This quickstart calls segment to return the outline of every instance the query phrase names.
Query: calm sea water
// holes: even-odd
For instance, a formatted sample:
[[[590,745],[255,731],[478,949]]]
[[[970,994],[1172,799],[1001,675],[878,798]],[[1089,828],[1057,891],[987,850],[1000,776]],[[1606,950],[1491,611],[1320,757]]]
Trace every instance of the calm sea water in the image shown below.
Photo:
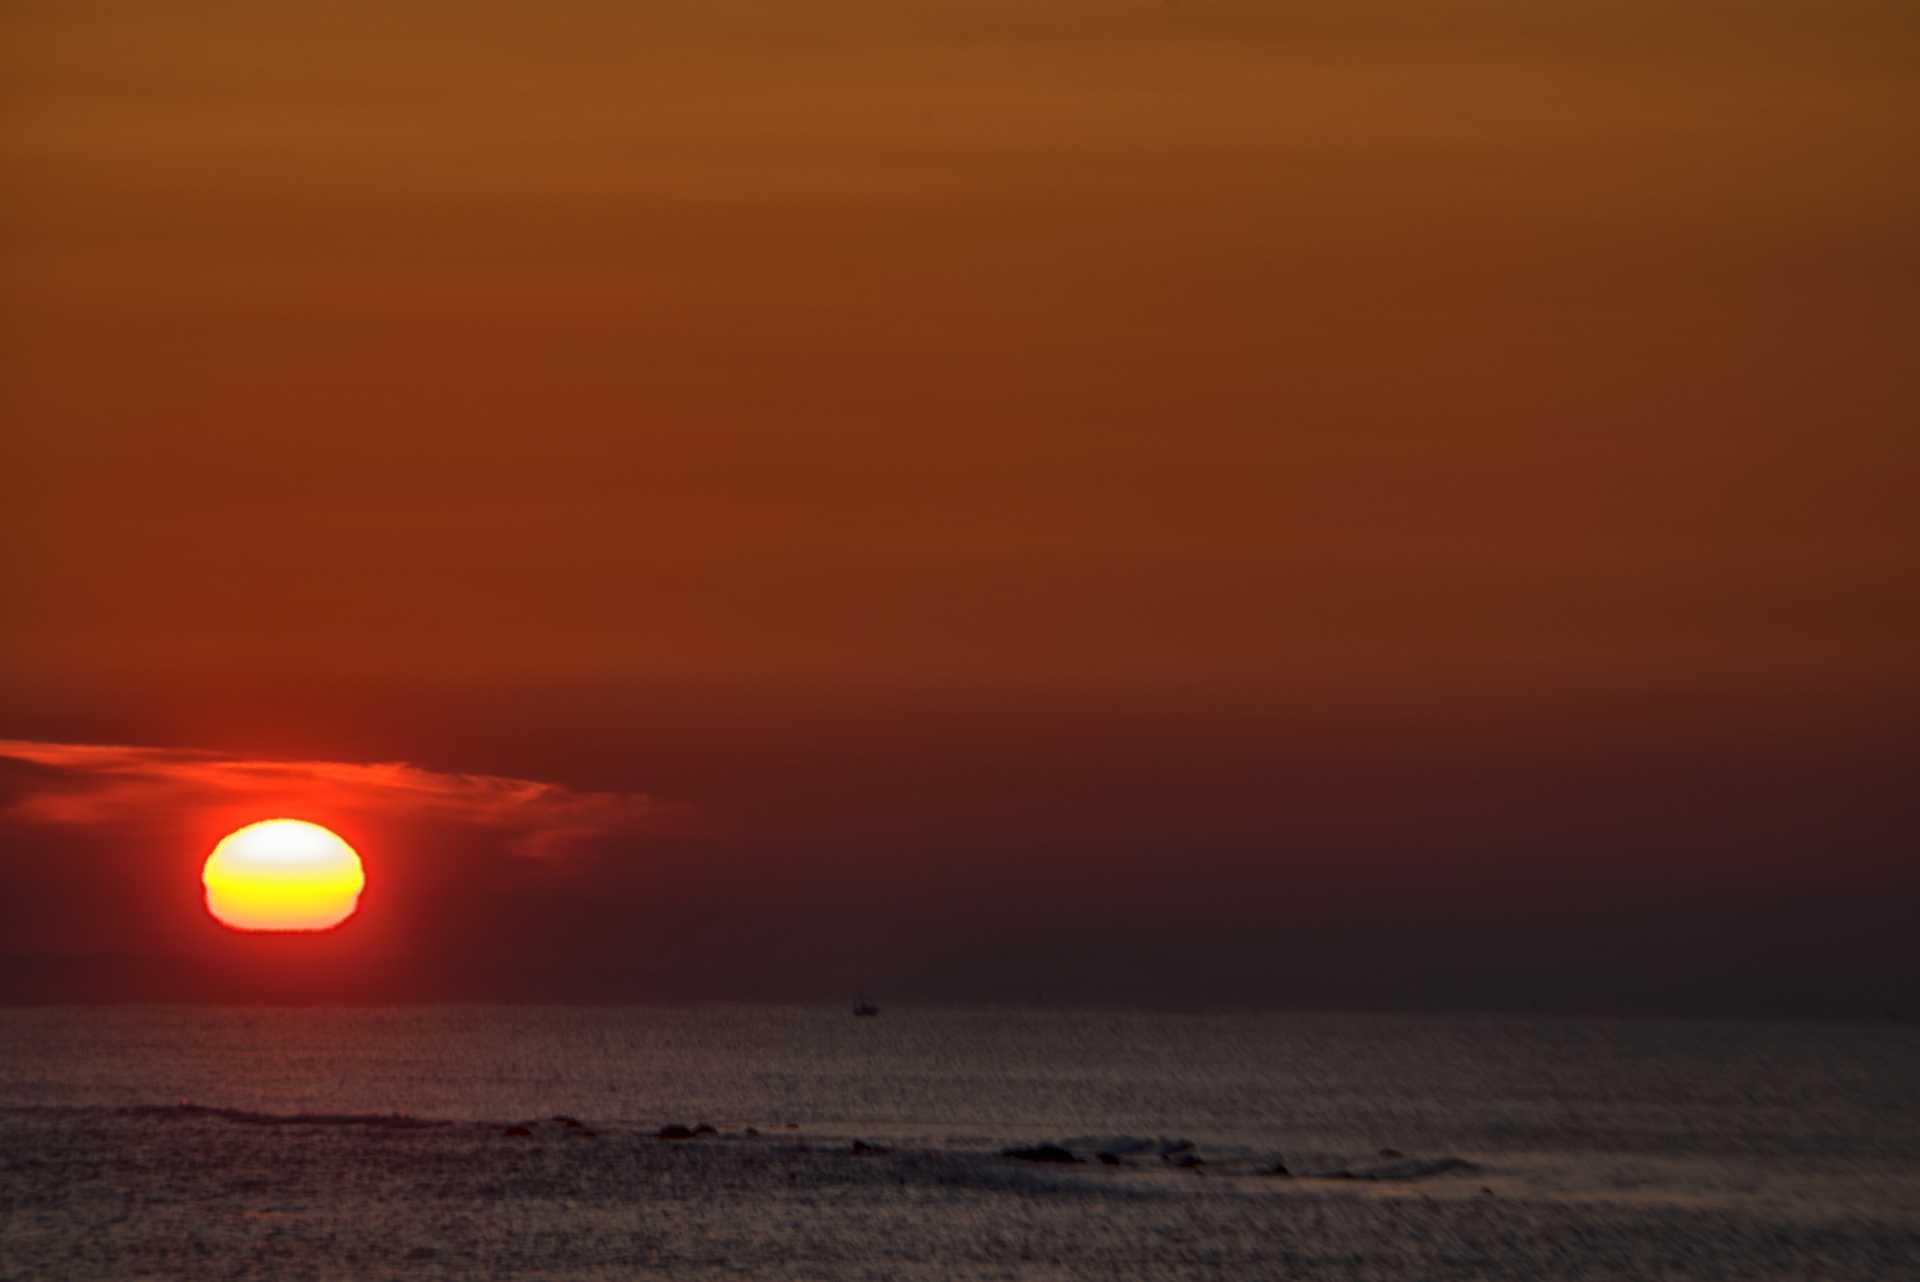
[[[21,1277],[186,1274],[206,1251],[238,1276],[459,1275],[619,1276],[715,1273],[793,1276],[1495,1276],[1897,1276],[1920,1255],[1920,1030],[1898,1027],[1455,1016],[892,1009],[871,1020],[835,1008],[706,1008],[38,1009],[0,1010],[0,1206]],[[183,1102],[243,1114],[398,1114],[454,1124],[414,1131],[340,1122],[272,1126],[172,1107]],[[1029,1168],[998,1156],[1000,1148],[1043,1141],[1126,1154],[1126,1167]],[[1299,1178],[1396,1170],[1383,1148],[1416,1160],[1460,1159],[1459,1169],[1408,1179]],[[343,1244],[337,1226],[375,1213],[390,1221],[392,1251]],[[692,1147],[661,1144],[659,1126],[704,1122],[721,1133]],[[1016,1209],[1026,1229],[996,1246],[978,1228]],[[731,1206],[728,1247],[715,1256],[703,1215]],[[554,1114],[583,1119],[594,1143],[565,1143]],[[526,1224],[506,1241],[474,1227],[500,1215]],[[1174,1166],[1159,1151],[1188,1141],[1204,1166]],[[892,1150],[864,1162],[847,1156],[853,1138]],[[532,1138],[502,1139],[514,1122],[533,1122]],[[1496,1208],[1506,1228],[1474,1235]],[[1295,1178],[1261,1175],[1277,1159]],[[202,1226],[181,1206],[210,1208]]]
[[[705,1007],[550,1008],[478,1006],[449,1008],[319,1009],[74,1008],[0,1011],[0,1103],[19,1105],[203,1104],[270,1111],[399,1112],[434,1118],[496,1120],[567,1112],[634,1124],[693,1118],[933,1137],[955,1132],[1008,1141],[1040,1132],[1149,1132],[1245,1146],[1298,1144],[1831,1157],[1870,1154],[1920,1160],[1920,1031],[1898,1027],[1309,1013],[1191,1015],[1073,1011],[893,1009],[877,1019],[852,1019],[844,1009]]]

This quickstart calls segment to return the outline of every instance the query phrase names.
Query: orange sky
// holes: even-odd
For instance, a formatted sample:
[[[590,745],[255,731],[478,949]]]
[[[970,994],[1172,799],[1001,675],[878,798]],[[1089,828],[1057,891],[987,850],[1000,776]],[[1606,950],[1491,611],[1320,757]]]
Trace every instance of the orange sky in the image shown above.
[[[1883,889],[1920,827],[1890,787],[1913,744],[1920,661],[1920,361],[1920,23],[1905,0],[1712,4],[1247,0],[744,3],[68,3],[22,0],[1,12],[0,602],[0,736],[480,774],[654,797],[707,815],[751,876],[868,880],[883,848],[989,903],[1006,870],[980,844],[1139,846],[1136,903],[1182,858],[1207,866],[1193,911],[1287,883],[1304,847],[1429,869],[1442,886],[1490,843],[1530,871],[1489,877],[1509,906],[1558,877],[1566,833],[1510,818],[1535,806],[1649,867],[1678,847],[1712,868],[1792,865],[1818,831],[1846,886]],[[1377,832],[1286,784],[1304,777],[1376,816]]]

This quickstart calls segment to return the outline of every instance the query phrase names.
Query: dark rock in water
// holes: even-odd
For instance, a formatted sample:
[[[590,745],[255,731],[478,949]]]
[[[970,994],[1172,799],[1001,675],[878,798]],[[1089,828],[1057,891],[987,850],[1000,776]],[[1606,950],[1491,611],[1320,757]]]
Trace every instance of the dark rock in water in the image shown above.
[[[1179,1140],[1177,1141],[1163,1141],[1160,1145],[1158,1151],[1163,1158],[1192,1151],[1195,1146],[1191,1140]]]
[[[1405,1180],[1479,1169],[1473,1163],[1457,1157],[1445,1157],[1434,1159],[1407,1159],[1355,1173],[1362,1178],[1377,1180]]]
[[[1445,1157],[1434,1159],[1405,1159],[1371,1167],[1363,1167],[1332,1173],[1334,1177],[1374,1181],[1401,1181],[1419,1179],[1438,1175],[1477,1170],[1474,1164],[1458,1157]]]
[[[785,1128],[789,1130],[799,1130],[799,1124],[795,1122],[789,1122],[785,1124]]]
[[[1060,1146],[1051,1144],[1043,1144],[1035,1146],[1020,1148],[1010,1148],[1002,1151],[1001,1156],[1025,1161],[1051,1163],[1076,1163],[1081,1161],[1068,1150]]]
[[[686,1126],[678,1124],[670,1124],[660,1128],[656,1133],[656,1138],[663,1140],[681,1141],[695,1138],[695,1132]]]
[[[581,1128],[583,1124],[576,1118],[565,1115],[555,1115],[551,1120],[564,1127],[571,1129]]]
[[[1309,1178],[1378,1181],[1407,1181],[1460,1172],[1469,1172],[1479,1169],[1472,1163],[1457,1156],[1429,1159],[1414,1158],[1391,1161],[1378,1165],[1303,1171],[1296,1174]]]
[[[1187,1169],[1197,1168],[1205,1165],[1204,1159],[1191,1152],[1163,1154],[1162,1160],[1169,1165],[1180,1168]]]
[[[744,1128],[743,1134],[749,1138],[758,1137],[761,1133],[756,1127],[748,1126]]]
[[[1158,1152],[1160,1147],[1165,1141],[1141,1137],[1122,1135],[1085,1135],[1065,1138],[1055,1141],[1062,1146],[1076,1151],[1107,1152],[1123,1158]]]
[[[504,1128],[503,1135],[509,1137],[531,1137],[533,1133],[530,1127],[523,1125],[512,1125]]]
[[[884,1147],[867,1143],[856,1138],[851,1145],[850,1152],[856,1155],[875,1155],[890,1152]]]
[[[182,1101],[178,1106],[136,1106],[119,1111],[131,1116],[147,1116],[181,1119],[215,1118],[248,1125],[267,1126],[365,1126],[386,1129],[421,1129],[451,1126],[451,1121],[424,1119],[403,1114],[323,1114],[311,1113],[277,1114],[195,1105]]]
[[[1258,1173],[1263,1175],[1289,1177],[1292,1173],[1282,1160],[1276,1159],[1271,1165],[1261,1168]]]
[[[1490,1187],[1483,1186],[1480,1193],[1485,1196],[1494,1196],[1494,1190]]]
[[[716,1128],[709,1124],[703,1122],[697,1125],[692,1128],[692,1134],[696,1136],[715,1135],[718,1133]]]
[[[1096,1158],[1101,1164],[1109,1166],[1122,1166],[1129,1165],[1120,1154],[1104,1150],[1096,1153]]]
[[[1402,1151],[1390,1147],[1379,1149],[1378,1154],[1380,1158],[1394,1159],[1406,1157]]]

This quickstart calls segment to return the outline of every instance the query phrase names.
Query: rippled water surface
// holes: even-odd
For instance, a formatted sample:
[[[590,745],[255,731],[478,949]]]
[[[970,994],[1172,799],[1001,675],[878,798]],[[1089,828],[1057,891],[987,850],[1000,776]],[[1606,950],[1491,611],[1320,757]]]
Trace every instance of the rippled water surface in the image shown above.
[[[0,1201],[6,1230],[38,1277],[56,1257],[84,1261],[78,1277],[188,1272],[197,1252],[227,1258],[235,1276],[465,1275],[616,1276],[717,1272],[791,1276],[1398,1276],[1647,1276],[1647,1270],[1727,1276],[1878,1276],[1920,1248],[1920,1032],[1902,1027],[1395,1015],[889,1009],[877,1020],[830,1008],[32,1009],[0,1011]],[[998,1155],[1004,1146],[1061,1142],[1084,1163],[1041,1170]],[[662,1124],[703,1122],[719,1134],[679,1147],[654,1138]],[[411,1131],[337,1118],[395,1113],[450,1125]],[[339,1225],[378,1214],[385,1244],[342,1238]],[[582,1119],[588,1138],[554,1124],[557,1113]],[[1001,1222],[1026,1226],[1002,1240],[981,1229]],[[1088,1161],[1102,1148],[1125,1155],[1123,1166]],[[1393,1168],[1416,1178],[1350,1178]],[[889,1152],[852,1154],[854,1138]]]
[[[980,1132],[1118,1128],[1267,1143],[1310,1135],[1359,1143],[1821,1154],[1890,1149],[1912,1158],[1920,1094],[1920,1035],[1909,1029],[1697,1021],[1644,1021],[1324,1014],[1184,1014],[896,1009],[871,1020],[835,1009],[712,1007],[683,1008],[64,1009],[0,1012],[0,1103],[117,1105],[185,1101],[248,1109],[398,1112],[467,1120],[574,1111],[629,1121],[694,1116],[920,1131],[948,1128]]]

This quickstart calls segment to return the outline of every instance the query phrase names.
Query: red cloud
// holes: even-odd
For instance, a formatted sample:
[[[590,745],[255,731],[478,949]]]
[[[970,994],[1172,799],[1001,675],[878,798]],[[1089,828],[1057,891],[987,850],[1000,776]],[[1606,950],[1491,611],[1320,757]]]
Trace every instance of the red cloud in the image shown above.
[[[366,763],[244,758],[205,750],[61,743],[0,739],[0,757],[46,768],[50,772],[11,806],[13,816],[42,823],[89,824],[120,822],[138,813],[197,808],[280,814],[349,812],[370,818],[401,817],[506,829],[522,853],[550,856],[607,836],[685,833],[695,825],[693,807],[631,792],[577,790],[558,783],[493,775],[434,771],[398,761]]]

